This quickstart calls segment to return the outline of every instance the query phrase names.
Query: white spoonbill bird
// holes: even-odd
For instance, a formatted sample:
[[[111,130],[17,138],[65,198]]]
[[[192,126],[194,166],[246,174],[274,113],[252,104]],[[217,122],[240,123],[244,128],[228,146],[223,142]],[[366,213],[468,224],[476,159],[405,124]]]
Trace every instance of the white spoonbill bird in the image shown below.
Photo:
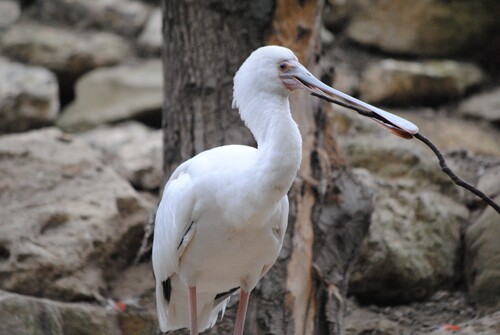
[[[337,91],[319,81],[299,63],[296,56],[287,48],[276,46],[266,46],[255,50],[241,66],[234,79],[234,94],[233,107],[238,107],[242,119],[257,141],[257,148],[240,145],[228,145],[205,151],[183,163],[174,171],[165,187],[156,215],[152,259],[156,283],[156,301],[160,327],[163,332],[180,328],[190,328],[191,334],[197,334],[215,324],[219,311],[223,313],[230,297],[239,291],[240,298],[234,331],[234,335],[242,335],[249,295],[261,277],[271,268],[279,255],[287,225],[289,207],[287,195],[301,162],[302,139],[299,130],[291,115],[288,96],[294,89],[307,89],[317,93],[332,95],[376,114],[376,120],[401,136],[415,133],[419,130],[409,122]]]

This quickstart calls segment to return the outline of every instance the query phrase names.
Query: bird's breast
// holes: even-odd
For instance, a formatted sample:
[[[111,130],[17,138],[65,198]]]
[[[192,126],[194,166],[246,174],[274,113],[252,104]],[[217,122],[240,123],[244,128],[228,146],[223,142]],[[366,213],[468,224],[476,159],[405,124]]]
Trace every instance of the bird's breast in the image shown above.
[[[280,215],[275,207],[274,213],[268,214],[255,212],[250,215],[240,215],[246,210],[234,206],[232,216],[228,221],[227,215],[213,213],[202,218],[197,223],[197,229],[193,238],[181,259],[180,266],[181,277],[193,279],[200,291],[220,293],[241,285],[242,281],[250,283],[255,282],[259,279],[264,268],[272,265],[275,261],[281,248],[282,240],[276,233],[276,229],[280,221]]]

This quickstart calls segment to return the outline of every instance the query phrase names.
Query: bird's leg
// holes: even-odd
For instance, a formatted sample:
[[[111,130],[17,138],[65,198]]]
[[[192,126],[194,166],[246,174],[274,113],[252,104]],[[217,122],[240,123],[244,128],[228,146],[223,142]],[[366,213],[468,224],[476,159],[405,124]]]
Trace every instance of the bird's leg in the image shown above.
[[[198,335],[197,308],[196,286],[192,287],[190,287],[188,292],[189,302],[189,307],[190,327],[190,334],[193,335]]]
[[[245,320],[247,309],[249,298],[250,292],[248,292],[241,288],[240,293],[240,298],[237,312],[235,326],[234,330],[233,335],[242,335],[243,333]]]

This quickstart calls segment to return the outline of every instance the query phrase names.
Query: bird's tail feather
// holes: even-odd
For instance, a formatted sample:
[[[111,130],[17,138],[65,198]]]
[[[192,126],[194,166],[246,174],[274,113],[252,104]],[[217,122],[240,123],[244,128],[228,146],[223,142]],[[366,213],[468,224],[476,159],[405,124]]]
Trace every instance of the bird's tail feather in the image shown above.
[[[172,292],[170,303],[167,302],[163,294],[163,287],[160,281],[156,286],[156,299],[158,318],[161,331],[164,332],[181,328],[185,328],[189,326],[188,307],[188,301],[187,290],[179,290],[173,289]],[[198,319],[199,331],[202,331],[213,326],[217,320],[219,313],[224,311],[228,301],[229,297],[221,302],[214,306],[214,301],[215,295],[203,293],[197,295],[198,309]]]
[[[158,319],[161,331],[165,333],[168,329],[169,331],[168,323],[167,318],[168,320],[168,304],[163,294],[163,287],[160,281],[157,281],[156,286],[156,299],[157,311]]]

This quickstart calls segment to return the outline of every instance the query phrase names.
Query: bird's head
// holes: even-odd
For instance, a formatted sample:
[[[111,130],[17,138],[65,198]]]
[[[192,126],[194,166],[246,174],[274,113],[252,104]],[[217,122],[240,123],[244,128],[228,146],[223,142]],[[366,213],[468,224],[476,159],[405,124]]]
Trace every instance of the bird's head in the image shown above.
[[[411,122],[354,98],[323,83],[310,73],[298,60],[292,51],[280,46],[264,46],[254,51],[245,61],[237,72],[234,78],[234,88],[233,107],[237,108],[253,97],[264,97],[268,95],[287,97],[291,91],[302,89],[310,91],[314,95],[355,110],[371,118],[397,135],[404,138],[410,138],[418,132],[418,127]]]
[[[234,78],[234,103],[236,108],[246,97],[258,94],[272,94],[286,97],[292,89],[296,86],[295,81],[283,76],[285,72],[295,66],[304,67],[299,63],[297,58],[292,51],[286,48],[278,46],[265,46],[256,50],[246,59],[237,72]]]

